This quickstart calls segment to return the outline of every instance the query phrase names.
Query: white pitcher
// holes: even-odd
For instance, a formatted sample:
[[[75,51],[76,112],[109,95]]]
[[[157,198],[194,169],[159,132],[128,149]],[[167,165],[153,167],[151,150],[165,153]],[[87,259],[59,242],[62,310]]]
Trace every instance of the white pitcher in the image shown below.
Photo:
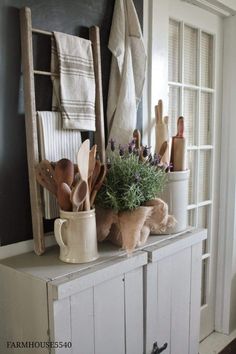
[[[64,211],[60,210],[60,218],[55,220],[54,227],[54,231],[56,240],[60,247],[60,258],[63,262],[72,263],[84,263],[93,261],[98,258],[97,243],[96,223],[95,214],[95,209],[87,211],[73,212]]]

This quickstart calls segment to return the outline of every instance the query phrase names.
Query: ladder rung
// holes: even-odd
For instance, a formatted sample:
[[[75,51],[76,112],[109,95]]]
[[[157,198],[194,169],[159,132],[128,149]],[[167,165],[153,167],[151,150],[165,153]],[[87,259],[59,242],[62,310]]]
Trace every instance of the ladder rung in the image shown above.
[[[52,36],[53,34],[53,32],[51,32],[47,31],[34,28],[32,28],[32,32],[35,33],[37,33],[45,35]]]
[[[40,75],[51,76],[59,77],[59,74],[45,71],[34,70],[34,74],[36,75]]]

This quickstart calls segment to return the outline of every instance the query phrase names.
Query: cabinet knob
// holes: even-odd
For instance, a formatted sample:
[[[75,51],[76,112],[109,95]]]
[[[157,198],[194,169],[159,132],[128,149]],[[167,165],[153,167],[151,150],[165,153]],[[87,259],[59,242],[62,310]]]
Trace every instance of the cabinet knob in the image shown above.
[[[169,343],[165,343],[162,347],[158,347],[158,345],[156,341],[153,345],[153,348],[151,354],[157,354],[161,353],[167,348],[168,344]]]

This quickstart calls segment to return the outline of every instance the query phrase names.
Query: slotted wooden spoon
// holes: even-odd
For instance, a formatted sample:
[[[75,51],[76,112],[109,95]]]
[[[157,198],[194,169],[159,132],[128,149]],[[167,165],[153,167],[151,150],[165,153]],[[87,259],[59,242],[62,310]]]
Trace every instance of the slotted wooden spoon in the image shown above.
[[[36,167],[36,178],[38,182],[41,186],[45,188],[52,193],[52,194],[57,195],[57,184],[54,178],[54,170],[49,161],[47,160],[42,160]]]
[[[74,165],[69,159],[63,158],[56,163],[55,168],[54,177],[58,185],[62,184],[60,183],[66,183],[70,188],[72,184],[74,179]]]

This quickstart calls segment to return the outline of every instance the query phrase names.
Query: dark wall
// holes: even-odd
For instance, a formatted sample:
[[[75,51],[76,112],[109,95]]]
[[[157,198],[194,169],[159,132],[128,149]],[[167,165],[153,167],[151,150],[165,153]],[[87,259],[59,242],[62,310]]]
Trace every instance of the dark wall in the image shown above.
[[[107,47],[114,5],[114,0],[0,0],[0,168],[0,245],[9,244],[32,238],[32,233],[26,150],[23,93],[23,85],[21,71],[21,59],[19,13],[21,7],[27,6],[31,7],[33,27],[52,31],[54,30],[77,35],[88,38],[88,26],[99,25],[101,33],[101,45],[103,80],[104,107],[106,111],[106,106],[111,57]],[[37,35],[34,39],[34,47],[40,55],[35,55],[35,68],[49,70],[50,54],[50,41]],[[37,109],[42,110],[50,110],[51,94],[51,84],[48,78],[36,79]],[[142,26],[143,0],[134,0],[135,4]],[[142,114],[142,109],[138,111],[138,124],[141,128]]]

